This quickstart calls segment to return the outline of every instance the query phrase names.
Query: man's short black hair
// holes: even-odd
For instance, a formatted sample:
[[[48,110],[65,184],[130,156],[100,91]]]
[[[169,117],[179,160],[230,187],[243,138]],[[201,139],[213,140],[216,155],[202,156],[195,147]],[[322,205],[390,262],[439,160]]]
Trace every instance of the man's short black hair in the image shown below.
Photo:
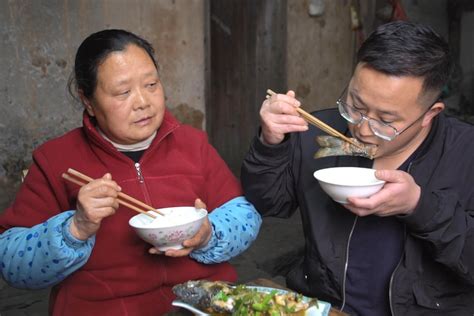
[[[405,21],[396,21],[379,26],[367,39],[360,48],[357,55],[357,61],[366,64],[373,69],[388,75],[399,76],[410,76],[424,78],[423,88],[424,92],[433,91],[440,93],[442,89],[447,82],[451,74],[452,68],[452,62],[448,44],[434,31],[429,27],[414,23]]]

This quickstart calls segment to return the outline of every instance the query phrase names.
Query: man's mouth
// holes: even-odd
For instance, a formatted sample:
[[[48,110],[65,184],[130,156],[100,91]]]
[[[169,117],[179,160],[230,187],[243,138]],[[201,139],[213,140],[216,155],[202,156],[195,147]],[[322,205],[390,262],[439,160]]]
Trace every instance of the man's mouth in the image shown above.
[[[378,143],[370,142],[366,140],[365,141],[363,137],[362,139],[359,135],[353,135],[354,138],[360,143],[367,146],[379,146],[379,144]]]

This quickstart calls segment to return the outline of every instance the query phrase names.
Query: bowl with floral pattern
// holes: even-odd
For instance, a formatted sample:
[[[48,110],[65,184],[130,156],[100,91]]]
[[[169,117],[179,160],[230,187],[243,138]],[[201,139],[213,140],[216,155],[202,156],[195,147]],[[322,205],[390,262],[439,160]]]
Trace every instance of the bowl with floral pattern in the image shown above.
[[[205,209],[183,206],[185,207],[173,207],[157,209],[162,215],[160,215],[155,212],[151,211],[156,217],[155,219],[145,214],[140,214],[136,215],[129,220],[129,224],[135,231],[140,238],[151,244],[160,251],[165,251],[169,249],[183,249],[182,242],[193,237],[198,231],[208,214]]]

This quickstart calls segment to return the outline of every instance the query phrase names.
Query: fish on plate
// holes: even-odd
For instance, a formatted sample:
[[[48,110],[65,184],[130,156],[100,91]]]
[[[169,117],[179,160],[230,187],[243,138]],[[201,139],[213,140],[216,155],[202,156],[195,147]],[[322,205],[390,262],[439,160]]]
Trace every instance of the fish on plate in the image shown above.
[[[260,287],[241,285],[234,286],[224,282],[218,281],[213,281],[200,280],[196,281],[190,281],[173,286],[173,291],[178,299],[172,305],[188,308],[196,314],[201,315],[223,315],[283,315],[303,315],[320,316],[328,315],[330,304],[306,297],[301,294],[289,291],[264,287]]]

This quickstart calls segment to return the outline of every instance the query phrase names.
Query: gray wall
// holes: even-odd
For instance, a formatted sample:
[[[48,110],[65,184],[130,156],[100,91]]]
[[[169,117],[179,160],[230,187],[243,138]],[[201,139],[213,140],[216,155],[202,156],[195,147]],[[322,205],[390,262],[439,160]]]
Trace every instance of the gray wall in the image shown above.
[[[409,19],[409,20],[429,25],[434,29],[442,36],[447,40],[448,40],[449,27],[447,9],[447,0],[401,0],[402,4]]]
[[[309,1],[300,1],[288,0],[287,65],[288,88],[294,90],[306,110],[311,111],[335,106],[335,102],[350,78],[352,71],[352,61],[354,50],[354,33],[351,28],[350,13],[350,1],[324,1],[324,10],[321,16],[310,16],[309,11]]]
[[[458,8],[460,11],[460,18],[459,34],[450,34],[450,28],[454,27],[450,24],[448,10],[448,4],[454,4],[448,0],[403,0],[402,2],[405,9],[410,20],[429,25],[448,41],[450,42],[458,66],[452,80],[451,87],[448,98],[445,99],[448,113],[474,124],[474,21],[474,11],[472,11],[473,5],[467,1],[458,1]],[[458,57],[454,51],[459,52]],[[449,38],[450,35],[456,38]]]
[[[81,124],[82,107],[68,96],[66,82],[72,70],[75,51],[82,40],[91,33],[106,28],[124,28],[140,35],[149,40],[155,46],[167,97],[167,105],[179,118],[199,128],[204,128],[205,50],[205,27],[204,18],[205,0],[114,0],[100,1],[88,0],[76,1],[54,0],[42,1],[25,0],[21,1],[0,1],[0,37],[2,41],[0,58],[0,210],[5,207],[14,194],[21,171],[29,165],[32,148]]]

